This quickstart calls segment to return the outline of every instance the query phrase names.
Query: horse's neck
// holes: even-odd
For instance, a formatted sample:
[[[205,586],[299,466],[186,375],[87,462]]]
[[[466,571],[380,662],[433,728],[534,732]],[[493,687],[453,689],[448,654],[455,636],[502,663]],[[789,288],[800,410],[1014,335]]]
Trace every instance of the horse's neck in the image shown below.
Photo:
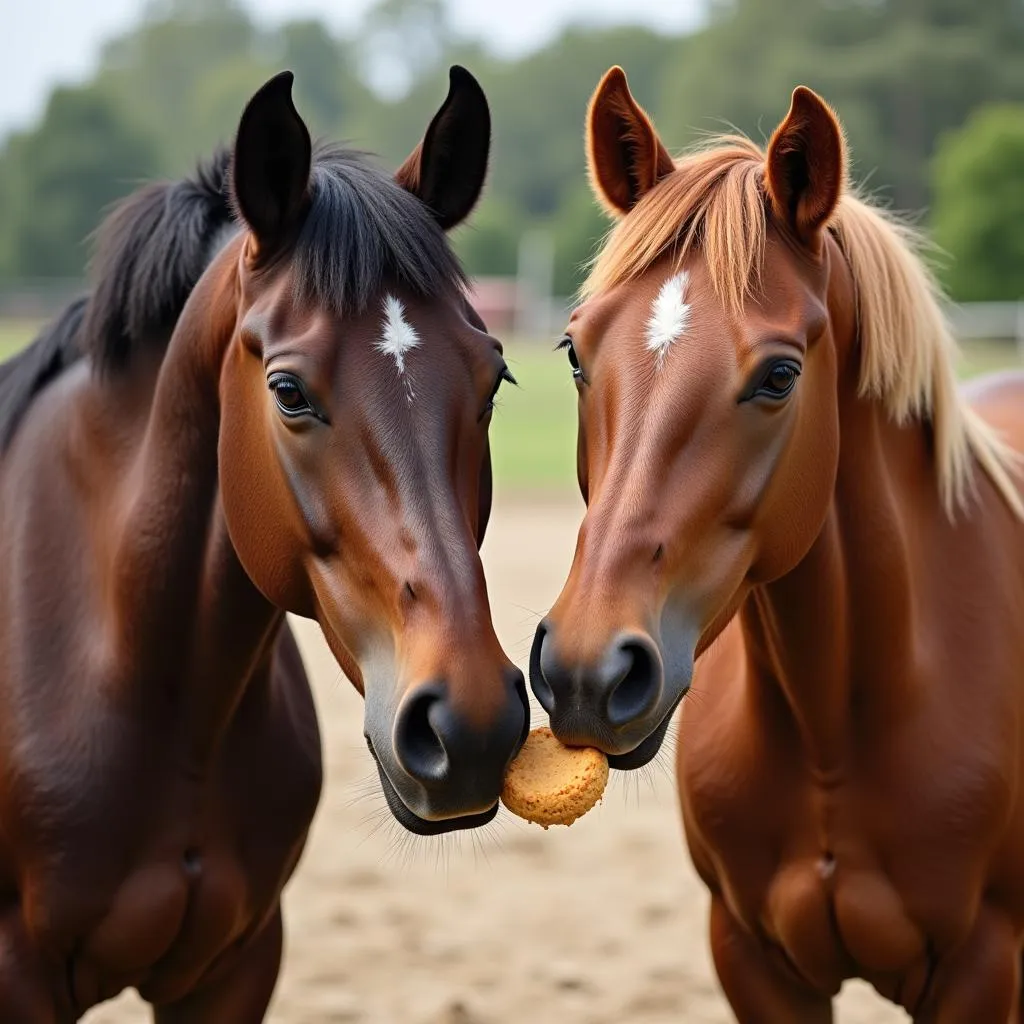
[[[262,597],[243,571],[229,538],[220,503],[218,482],[219,386],[221,366],[235,326],[230,260],[222,256],[198,284],[179,320],[159,371],[147,428],[131,472],[114,569],[114,591],[120,620],[119,639],[129,670],[126,676],[139,686],[171,693],[188,726],[189,761],[202,763],[225,726],[256,664],[264,657],[282,615]]]
[[[898,705],[913,699],[914,616],[920,612],[913,593],[916,545],[912,530],[940,531],[945,527],[922,426],[895,427],[877,403],[864,401],[850,393],[840,405],[841,453],[834,496],[822,529],[807,555],[793,571],[772,583],[755,588],[745,602],[740,617],[754,685],[781,692],[801,733],[807,758],[822,772],[838,769],[848,753],[852,712],[884,711],[879,720],[891,720]]]

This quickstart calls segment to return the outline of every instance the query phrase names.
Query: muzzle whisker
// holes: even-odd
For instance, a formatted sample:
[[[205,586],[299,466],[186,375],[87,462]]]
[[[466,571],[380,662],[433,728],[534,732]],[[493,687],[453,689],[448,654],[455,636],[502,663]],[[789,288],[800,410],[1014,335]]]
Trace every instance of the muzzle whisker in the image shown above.
[[[343,803],[347,810],[361,804],[372,802],[381,806],[387,805],[380,787],[379,778],[375,775],[367,775],[349,785],[350,794]]]
[[[499,816],[485,827],[484,833],[489,842],[493,844],[492,848],[499,853],[503,853],[506,849],[509,836],[509,822],[513,820],[519,824],[522,820],[506,813]]]
[[[708,694],[704,691],[692,686],[687,692],[684,700],[689,704],[696,705],[697,710],[703,710],[705,704],[708,698]]]
[[[359,825],[361,829],[372,821],[372,825],[357,844],[357,849],[372,839],[382,835],[386,845],[390,846],[392,839],[391,830],[389,826],[393,823],[389,809],[385,806],[369,813],[360,820]]]
[[[531,632],[525,636],[513,642],[512,646],[514,651],[518,653],[522,652],[524,653],[528,651],[532,645],[535,633]]]
[[[521,611],[525,612],[539,622],[548,612],[543,611],[539,611],[531,607],[513,602],[509,602],[511,606]],[[528,621],[527,619],[523,619],[522,622]]]

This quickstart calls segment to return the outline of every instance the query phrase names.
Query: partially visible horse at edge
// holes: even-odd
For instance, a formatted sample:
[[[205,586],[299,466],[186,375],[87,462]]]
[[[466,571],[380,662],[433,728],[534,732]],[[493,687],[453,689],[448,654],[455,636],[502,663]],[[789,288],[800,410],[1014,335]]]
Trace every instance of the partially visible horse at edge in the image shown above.
[[[471,827],[494,817],[504,771],[528,729],[525,683],[495,639],[479,555],[492,499],[488,431],[495,392],[509,376],[500,349],[466,299],[464,276],[444,234],[473,209],[486,175],[491,127],[486,99],[471,74],[454,66],[447,98],[409,159],[392,178],[360,154],[313,144],[292,102],[289,71],[270,80],[247,104],[233,145],[188,182],[146,187],[119,206],[99,232],[92,294],[73,304],[34,345],[0,370],[0,1019],[7,1024],[65,1024],[127,987],[136,987],[161,1024],[253,1024],[263,1019],[278,976],[282,948],[281,893],[301,854],[321,789],[321,750],[314,703],[285,611],[317,619],[340,666],[365,696],[365,731],[389,806],[403,826],[421,834]]]
[[[846,148],[837,118],[815,93],[800,87],[765,150],[742,137],[721,137],[673,160],[616,67],[595,91],[588,114],[588,159],[594,190],[617,222],[597,257],[563,341],[579,388],[579,482],[588,506],[568,581],[537,633],[531,661],[531,684],[562,740],[604,748],[618,766],[633,767],[652,758],[681,699],[678,771],[684,826],[693,862],[711,894],[710,938],[715,967],[732,1009],[742,1024],[810,1024],[832,1020],[832,1000],[846,978],[862,977],[921,1024],[1002,1024],[1020,1020],[1024,907],[1024,530],[1019,453],[1024,450],[1024,374],[1007,371],[957,389],[953,342],[913,230],[847,186]]]

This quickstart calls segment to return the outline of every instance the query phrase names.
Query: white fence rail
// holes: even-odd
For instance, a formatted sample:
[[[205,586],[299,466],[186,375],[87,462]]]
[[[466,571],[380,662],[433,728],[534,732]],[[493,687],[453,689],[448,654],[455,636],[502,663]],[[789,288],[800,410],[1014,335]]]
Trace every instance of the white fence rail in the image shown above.
[[[546,339],[563,328],[572,304],[570,298],[544,295],[551,276],[550,254],[541,243],[544,239],[531,237],[524,241],[520,276],[502,281],[511,287],[505,291],[515,298],[507,317],[517,335]],[[1013,341],[1024,358],[1024,298],[1016,302],[994,302],[949,304],[947,314],[955,334],[960,341]],[[49,318],[85,287],[81,281],[70,279],[41,279],[0,284],[0,319],[38,320]]]
[[[956,337],[963,342],[982,340],[1006,340],[1015,342],[1020,353],[1024,356],[1024,299],[1016,302],[993,302],[971,303],[948,306],[947,314]]]

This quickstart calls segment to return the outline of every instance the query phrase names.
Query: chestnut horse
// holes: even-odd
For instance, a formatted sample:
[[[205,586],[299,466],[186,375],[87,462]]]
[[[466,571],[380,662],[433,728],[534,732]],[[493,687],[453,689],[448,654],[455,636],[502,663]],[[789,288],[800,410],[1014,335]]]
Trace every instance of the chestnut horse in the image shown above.
[[[485,176],[490,136],[487,100],[470,74],[453,67],[448,97],[412,155],[392,179],[359,154],[313,146],[291,99],[291,73],[281,73],[254,95],[241,118],[232,156],[220,156],[195,181],[145,188],[116,211],[100,231],[92,296],[75,304],[31,349],[0,370],[3,448],[0,484],[0,1019],[7,1024],[58,1024],[134,985],[163,1024],[248,1024],[262,1020],[278,974],[282,942],[280,895],[300,856],[321,788],[321,752],[313,700],[284,612],[316,618],[339,664],[366,698],[365,730],[390,805],[400,822],[418,833],[470,827],[494,816],[504,770],[527,729],[525,684],[494,636],[478,551],[489,513],[491,485],[487,432],[494,393],[508,374],[500,350],[467,302],[461,270],[444,236],[475,204]]]
[[[537,635],[531,666],[533,687],[563,740],[600,746],[621,766],[652,758],[674,709],[693,682],[681,716],[678,767],[685,830],[694,862],[711,895],[710,937],[716,970],[732,1008],[741,1022],[826,1022],[843,979],[861,976],[921,1022],[1000,1024],[1019,1019],[1024,906],[1024,532],[1015,450],[1024,449],[1024,375],[1007,373],[957,392],[951,339],[912,233],[891,216],[847,190],[844,136],[827,105],[802,87],[765,151],[743,138],[721,138],[673,161],[616,67],[600,83],[589,110],[588,155],[594,190],[619,221],[597,257],[565,339],[579,390],[579,479],[588,507],[568,581]]]

